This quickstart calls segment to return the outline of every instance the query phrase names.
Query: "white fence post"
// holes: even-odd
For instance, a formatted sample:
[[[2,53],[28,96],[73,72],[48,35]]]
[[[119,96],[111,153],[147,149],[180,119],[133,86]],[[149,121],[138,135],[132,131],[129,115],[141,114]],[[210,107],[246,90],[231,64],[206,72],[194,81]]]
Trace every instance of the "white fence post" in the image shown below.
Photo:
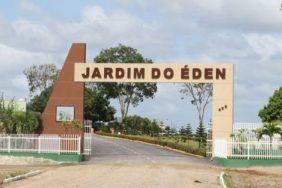
[[[35,152],[40,154],[45,152],[50,153],[55,153],[59,155],[63,153],[81,154],[82,152],[82,137],[80,136],[68,135],[61,135],[63,136],[55,135],[31,135],[27,134],[11,135],[1,135],[0,133],[0,141],[2,141],[0,144],[0,152],[3,151],[9,153],[16,151],[19,152]]]
[[[38,152],[40,155],[41,151],[41,137],[39,135],[38,140]]]
[[[79,140],[77,140],[78,142],[78,153],[80,156],[81,150],[81,137],[76,138]]]
[[[215,142],[215,146],[214,150],[215,148],[214,153],[215,157],[227,158],[228,146],[227,147],[228,143],[226,140],[220,139],[216,139]]]
[[[58,141],[59,145],[58,149],[59,147],[58,151],[59,156],[60,155],[61,145],[61,137],[59,135]]]
[[[247,151],[248,149],[247,154],[247,158],[249,161],[250,155],[250,142],[248,140],[247,145]]]
[[[11,150],[11,138],[12,137],[8,136],[8,151],[10,154]]]
[[[93,136],[91,132],[90,139],[90,155],[92,155],[92,148]]]

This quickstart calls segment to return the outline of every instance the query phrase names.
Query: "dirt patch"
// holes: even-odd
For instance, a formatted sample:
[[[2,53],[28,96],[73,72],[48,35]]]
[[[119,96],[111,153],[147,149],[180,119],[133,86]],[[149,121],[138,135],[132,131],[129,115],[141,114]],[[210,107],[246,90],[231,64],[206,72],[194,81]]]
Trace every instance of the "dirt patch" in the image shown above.
[[[278,188],[282,187],[282,175],[281,171],[282,171],[281,167],[275,168],[260,167],[256,168],[243,170],[226,170],[225,172],[231,177],[231,181],[233,185],[233,187],[244,188],[266,188],[264,187],[271,188]]]
[[[97,187],[101,188],[105,187],[127,188],[132,187],[141,188],[159,187],[166,188],[172,187],[176,188],[189,187],[200,187],[215,188],[220,187],[219,179],[220,169],[214,168],[207,168],[203,166],[195,166],[182,164],[182,166],[178,165],[153,164],[135,165],[134,164],[128,165],[122,165],[91,164],[87,165],[80,165],[64,167],[53,170],[53,169],[47,171],[37,176],[26,179],[19,182],[15,182],[7,185],[7,187],[35,188],[54,187],[52,188],[61,187]]]
[[[14,177],[20,175],[25,174],[31,171],[41,169],[43,169],[39,167],[23,166],[15,166],[1,165],[0,168],[0,188],[2,184],[3,187],[3,180],[7,178]]]
[[[45,172],[49,170],[58,168],[61,166],[66,166],[64,165],[0,165],[0,187],[4,186],[3,185],[3,183],[2,183],[4,179],[17,176],[20,175],[25,174],[29,172],[39,170],[43,172]]]

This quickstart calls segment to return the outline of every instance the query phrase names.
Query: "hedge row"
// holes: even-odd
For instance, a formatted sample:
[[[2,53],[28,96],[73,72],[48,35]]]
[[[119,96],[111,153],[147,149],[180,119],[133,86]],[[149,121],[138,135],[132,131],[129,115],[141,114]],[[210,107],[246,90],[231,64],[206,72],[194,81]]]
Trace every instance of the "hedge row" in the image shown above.
[[[96,132],[96,134],[104,136],[116,137],[121,138],[132,140],[142,141],[143,142],[154,144],[179,150],[183,151],[187,153],[203,156],[206,156],[206,153],[205,148],[192,147],[192,146],[186,144],[182,144],[166,140],[162,139],[159,137],[148,137],[132,135],[126,135],[122,134],[118,135],[119,134],[113,134],[102,132],[98,131],[100,132]]]

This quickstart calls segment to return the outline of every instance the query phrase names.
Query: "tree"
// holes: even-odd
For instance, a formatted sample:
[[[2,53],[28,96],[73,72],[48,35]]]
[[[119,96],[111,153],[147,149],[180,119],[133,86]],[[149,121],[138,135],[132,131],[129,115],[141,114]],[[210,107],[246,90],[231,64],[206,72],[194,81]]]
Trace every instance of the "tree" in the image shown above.
[[[165,134],[170,135],[171,131],[171,130],[170,126],[165,126],[164,130],[165,132]]]
[[[188,123],[186,127],[182,126],[179,131],[179,134],[181,135],[181,139],[184,143],[185,142],[191,137],[192,133],[191,127]]]
[[[262,128],[256,130],[256,134],[258,139],[260,140],[261,139],[263,135],[265,135],[269,136],[270,140],[270,145],[272,149],[272,144],[273,138],[275,134],[280,134],[282,137],[282,130],[281,126],[276,123],[267,123],[269,124],[264,124]]]
[[[17,134],[26,133],[24,134],[36,133],[39,131],[41,123],[40,115],[37,113],[30,111],[24,112],[20,111],[16,111],[14,100],[11,101],[7,104],[5,104],[3,94],[0,98],[0,131],[1,133],[10,134]]]
[[[179,134],[183,136],[186,136],[186,129],[182,126],[179,131]]]
[[[151,136],[160,135],[158,134],[162,132],[162,125],[163,127],[162,122],[159,122],[155,120],[154,120],[152,121],[151,122],[150,131],[151,129],[150,134]]]
[[[129,116],[124,119],[124,132],[128,133],[126,134],[137,135],[144,135],[155,136],[162,132],[163,123],[155,120],[151,120],[145,117],[137,116],[139,115],[135,115],[133,116]],[[113,128],[117,131],[118,130],[119,131],[121,127],[117,125],[117,122],[112,122],[107,125],[106,126],[102,125],[97,129],[99,129],[103,131],[109,132],[111,128]]]
[[[109,100],[106,98],[105,94],[100,91],[95,87],[89,88],[86,87],[85,89],[84,96],[85,94],[84,105],[84,118],[88,120],[92,120],[92,122],[95,122],[99,121],[108,122],[114,120],[115,109],[111,106]]]
[[[170,134],[173,135],[177,134],[177,132],[176,128],[172,127],[170,130]]]
[[[37,91],[40,92],[41,92],[46,89],[53,85],[57,78],[59,71],[54,64],[45,64],[41,65],[33,65],[24,70],[24,72],[23,72],[26,77],[28,81],[28,83],[30,94],[32,97]]]
[[[282,122],[282,87],[281,87],[277,90],[275,90],[273,96],[269,98],[269,101],[267,105],[263,107],[264,108],[260,110],[258,116],[263,120],[261,121],[269,123],[276,122]]]
[[[129,109],[130,104],[135,107],[146,98],[153,98],[157,90],[157,85],[154,83],[103,83],[99,85],[101,89],[106,93],[109,98],[113,98],[118,99],[120,107],[121,117],[122,122],[127,116]],[[144,58],[141,54],[137,52],[137,50],[131,47],[122,45],[121,44],[116,47],[111,48],[103,50],[100,53],[94,60],[97,63],[153,63],[152,60]]]
[[[1,133],[8,133],[15,132],[13,124],[14,124],[13,120],[13,116],[15,109],[14,101],[13,100],[11,101],[6,105],[5,102],[4,95],[3,92],[0,98],[0,129]]]
[[[213,90],[212,84],[204,83],[185,83],[180,91],[184,96],[182,99],[187,96],[191,97],[192,98],[191,103],[196,106],[198,114],[199,126],[203,126],[204,124],[204,119],[207,105],[208,105],[212,98],[212,94]]]
[[[13,122],[14,129],[13,127],[13,132],[9,132],[9,133],[20,134],[31,134],[38,133],[41,127],[41,118],[40,114],[32,111],[28,111],[24,112],[14,112],[13,117]]]
[[[199,148],[202,142],[203,143],[204,143],[206,139],[206,135],[204,126],[202,125],[204,124],[200,124],[197,129],[196,132],[196,137],[199,142]]]
[[[274,141],[273,140],[273,138],[275,134],[279,134],[282,135],[282,130],[281,126],[275,123],[267,123],[269,124],[264,124],[262,128],[257,129],[256,134],[258,139],[261,139],[263,135],[266,135],[270,137],[270,142]]]
[[[184,135],[190,137],[192,136],[192,129],[190,124],[187,124],[186,127],[182,126],[179,131],[179,134]]]
[[[239,129],[239,131],[237,132],[232,133],[231,136],[232,137],[234,141],[239,142],[247,142],[248,140],[246,136],[248,133],[249,132],[245,129]]]
[[[46,106],[52,91],[53,87],[54,86],[51,86],[49,87],[44,90],[38,95],[34,96],[30,101],[27,106],[28,109],[33,111],[43,113],[44,110]]]
[[[192,131],[191,125],[189,124],[188,123],[185,129],[185,132],[188,138],[192,136],[193,132]]]
[[[114,119],[115,109],[111,106],[109,101],[104,94],[95,88],[96,87],[88,88],[86,86],[84,93],[85,98],[84,99],[84,118],[88,120],[92,120],[93,122],[98,121],[110,121]],[[46,106],[52,91],[53,87],[52,85],[44,90],[38,95],[34,96],[28,104],[28,109],[37,112],[43,113],[44,110]]]

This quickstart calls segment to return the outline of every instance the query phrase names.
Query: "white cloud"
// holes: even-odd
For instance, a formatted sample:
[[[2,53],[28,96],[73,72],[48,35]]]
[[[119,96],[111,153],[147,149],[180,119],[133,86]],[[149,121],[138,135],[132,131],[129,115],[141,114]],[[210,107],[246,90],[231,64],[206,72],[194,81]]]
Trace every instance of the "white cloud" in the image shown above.
[[[23,70],[29,66],[34,64],[38,64],[49,63],[54,62],[54,57],[50,55],[40,52],[32,52],[14,48],[5,45],[0,43],[0,72],[1,76],[0,85],[0,93],[4,92],[6,97],[11,98],[15,97],[20,98],[24,98],[28,96],[27,81],[24,79]]]
[[[53,62],[53,57],[50,55],[44,53],[38,52],[32,52],[15,48],[11,47],[8,46],[0,43],[0,64],[1,66],[0,73],[2,76],[8,74],[12,72],[18,72],[23,69],[33,64],[42,64],[48,62]]]
[[[61,39],[62,43],[66,41],[87,41],[89,47],[95,50],[96,54],[102,48],[106,48],[121,43],[132,46],[136,48],[141,49],[144,54],[148,56],[159,55],[164,55],[168,53],[173,45],[173,41],[165,34],[160,34],[160,32],[153,23],[146,22],[137,16],[122,10],[105,11],[101,6],[86,6],[81,11],[81,20],[71,22],[55,21],[51,24],[54,34],[55,32],[58,36],[55,40]]]
[[[279,11],[281,2],[276,0],[252,0],[248,1],[240,0],[236,1],[228,0],[175,0],[139,1],[117,0],[122,2],[122,8],[113,8],[109,9],[98,5],[89,5],[76,12],[78,19],[70,21],[58,17],[54,18],[31,1],[23,1],[20,5],[21,10],[35,15],[36,19],[25,17],[17,18],[9,22],[0,17],[0,72],[1,76],[0,87],[9,96],[27,95],[27,90],[20,86],[25,84],[23,80],[22,70],[31,64],[50,63],[62,64],[71,42],[87,42],[89,60],[93,58],[101,49],[111,47],[120,43],[126,44],[138,49],[146,57],[162,62],[195,63],[229,62],[235,64],[235,71],[236,83],[235,87],[236,101],[237,120],[256,119],[256,112],[267,100],[273,89],[282,85],[281,77],[282,69],[280,58],[282,54],[282,12]],[[151,114],[150,109],[159,107],[154,112],[160,111],[173,119],[172,114],[180,118],[184,116],[181,108],[188,111],[185,116],[194,116],[193,111],[188,109],[182,103],[174,102],[178,95],[178,90],[172,85],[159,87],[158,103],[146,102],[134,112]],[[247,109],[251,115],[246,116]],[[134,11],[130,8],[134,5]],[[163,115],[159,113],[158,118]]]
[[[239,30],[243,31],[266,32],[270,31],[275,32],[281,32],[282,26],[282,20],[280,8],[281,6],[281,1],[275,0],[247,0],[249,1],[241,0],[200,0],[173,0],[175,1],[167,0],[145,1],[140,0],[136,2],[124,0],[126,1],[118,0],[128,7],[134,6],[134,5],[142,7],[142,11],[154,11],[162,16],[166,16],[169,19],[173,18],[176,20],[181,20],[183,24],[183,28],[185,28],[185,23],[190,22],[195,22],[199,27],[210,30],[214,29],[219,30]]]
[[[82,11],[82,19],[86,22],[102,25],[107,25],[107,21],[108,22],[110,21],[105,13],[104,9],[98,6],[86,6]]]
[[[28,82],[25,76],[23,75],[19,75],[17,76],[11,80],[12,86],[17,89],[23,91],[21,90],[28,91]]]
[[[261,35],[253,33],[254,34],[251,34],[245,35],[245,37],[248,42],[250,46],[262,59],[262,60],[266,60],[270,59],[273,55],[278,54],[282,54],[282,37],[281,35],[277,36],[266,34]]]
[[[41,13],[42,11],[43,10],[39,7],[35,5],[35,4],[28,0],[22,0],[20,3],[20,8],[23,10],[35,13]]]

